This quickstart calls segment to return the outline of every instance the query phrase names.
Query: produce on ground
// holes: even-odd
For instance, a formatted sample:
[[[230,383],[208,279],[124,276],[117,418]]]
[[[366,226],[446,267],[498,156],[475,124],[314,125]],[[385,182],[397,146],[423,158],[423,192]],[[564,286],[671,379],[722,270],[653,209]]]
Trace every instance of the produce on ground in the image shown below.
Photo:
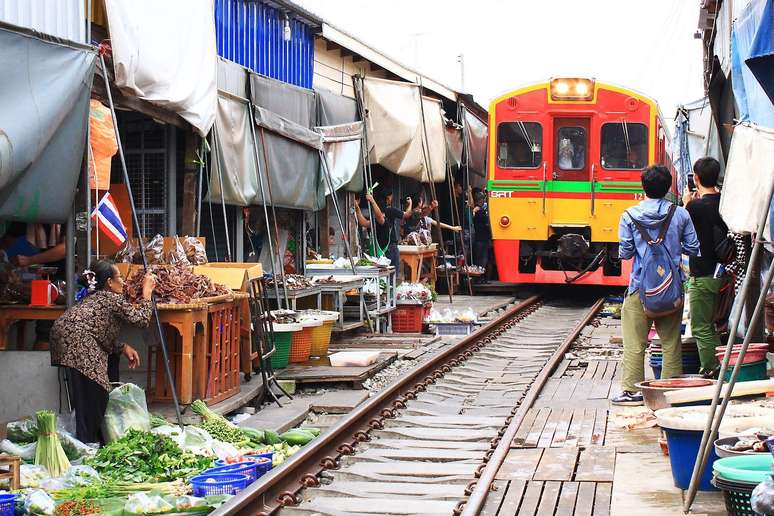
[[[76,516],[101,513],[103,511],[98,505],[93,502],[86,500],[75,501],[69,500],[60,504],[56,507],[55,514],[57,516]]]
[[[60,500],[72,500],[99,499],[128,496],[128,495],[139,492],[155,492],[164,495],[172,495],[177,496],[186,494],[190,491],[188,487],[181,479],[171,482],[142,483],[108,482],[98,482],[88,485],[68,488],[52,492],[55,499]]]
[[[180,265],[149,266],[148,270],[156,276],[156,285],[154,291],[158,303],[181,304],[189,303],[194,299],[223,295],[230,293],[228,289],[222,285],[213,283],[207,276],[195,274],[187,267]],[[126,281],[125,294],[129,301],[136,303],[142,299],[142,284],[145,275],[145,271],[137,271]]]
[[[278,437],[291,445],[299,445],[303,446],[314,439],[315,435],[308,431],[299,429],[295,429],[285,432]]]
[[[35,464],[46,467],[50,475],[54,477],[59,477],[66,473],[70,467],[70,463],[63,449],[56,431],[56,417],[54,413],[50,411],[44,410],[36,413],[38,431],[38,441],[35,456]]]
[[[161,482],[190,477],[212,466],[213,458],[185,452],[170,438],[166,436],[132,429],[123,437],[101,448],[93,459],[88,460],[88,464],[94,467],[104,479],[126,482]]]
[[[211,411],[202,400],[196,400],[191,404],[191,408],[194,412],[202,417],[203,421],[199,426],[209,433],[212,438],[238,446],[247,446],[251,440],[244,434],[243,430],[230,422],[223,417]]]

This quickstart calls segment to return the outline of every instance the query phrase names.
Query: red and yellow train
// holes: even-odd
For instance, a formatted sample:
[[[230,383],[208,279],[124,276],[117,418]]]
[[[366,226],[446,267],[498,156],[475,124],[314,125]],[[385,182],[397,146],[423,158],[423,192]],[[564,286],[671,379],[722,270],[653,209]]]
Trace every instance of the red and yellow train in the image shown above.
[[[668,151],[668,136],[656,102],[650,98],[631,90],[585,78],[555,78],[546,82],[523,87],[499,97],[490,104],[488,179],[489,208],[498,274],[501,281],[518,283],[563,284],[567,283],[621,286],[628,285],[631,262],[618,260],[618,222],[623,211],[645,197],[640,184],[640,171],[649,164],[664,164],[672,169]]]

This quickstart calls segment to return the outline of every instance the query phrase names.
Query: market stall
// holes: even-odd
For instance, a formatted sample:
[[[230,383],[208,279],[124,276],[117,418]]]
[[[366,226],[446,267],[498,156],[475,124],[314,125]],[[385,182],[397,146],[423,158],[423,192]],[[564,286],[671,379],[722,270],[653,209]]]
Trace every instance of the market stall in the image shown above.
[[[340,331],[346,331],[361,327],[365,324],[365,303],[363,290],[365,279],[359,276],[338,276],[330,275],[328,276],[311,276],[312,281],[320,288],[323,298],[323,306],[328,306],[326,302],[330,301],[330,308],[339,314],[333,330]],[[345,317],[345,310],[348,296],[357,297],[357,316],[350,318]]]

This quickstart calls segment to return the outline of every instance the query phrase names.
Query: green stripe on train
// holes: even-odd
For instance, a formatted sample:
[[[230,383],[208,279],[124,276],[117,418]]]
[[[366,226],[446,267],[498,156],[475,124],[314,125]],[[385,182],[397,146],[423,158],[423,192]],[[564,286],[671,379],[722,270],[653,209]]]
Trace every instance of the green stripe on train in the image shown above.
[[[493,191],[533,191],[542,192],[544,183],[542,180],[489,180],[488,185],[488,190]],[[585,181],[552,181],[545,182],[546,186],[545,188],[546,192],[567,193],[591,193],[591,182]],[[643,191],[639,182],[612,181],[596,181],[595,188],[595,192],[612,193],[639,193]]]

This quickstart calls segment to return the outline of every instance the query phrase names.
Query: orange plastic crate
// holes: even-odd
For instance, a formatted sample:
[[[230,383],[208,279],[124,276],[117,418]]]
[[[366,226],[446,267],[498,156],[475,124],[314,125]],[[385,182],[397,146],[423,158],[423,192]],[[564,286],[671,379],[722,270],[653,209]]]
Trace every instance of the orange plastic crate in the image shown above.
[[[398,305],[392,315],[392,331],[398,333],[421,333],[426,308],[422,305],[416,305]]]
[[[315,328],[304,328],[300,331],[293,332],[291,342],[290,357],[289,362],[294,363],[305,362],[309,360],[312,346],[312,331]]]

